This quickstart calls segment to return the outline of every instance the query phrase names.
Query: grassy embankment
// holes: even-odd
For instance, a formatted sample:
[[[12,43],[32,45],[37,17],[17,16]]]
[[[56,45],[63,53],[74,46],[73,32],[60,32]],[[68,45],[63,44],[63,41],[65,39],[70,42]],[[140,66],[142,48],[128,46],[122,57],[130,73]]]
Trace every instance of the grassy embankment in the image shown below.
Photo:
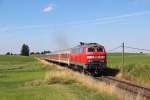
[[[109,53],[108,56],[108,66],[112,67],[113,68],[118,68],[124,70],[121,72],[124,72],[120,74],[120,77],[125,78],[131,80],[137,81],[143,83],[148,83],[149,85],[150,81],[150,55],[146,54],[129,53],[126,53],[125,56],[125,63],[123,68],[122,65],[122,54],[120,53]]]
[[[88,80],[91,78],[87,78],[83,75],[79,76],[81,75],[78,73],[73,74],[72,72],[68,70],[60,69],[56,68],[56,66],[52,65],[53,66],[43,64],[38,62],[38,60],[37,60],[32,57],[12,56],[0,56],[0,99],[3,100],[116,100],[116,98],[112,96],[109,95],[111,95],[110,90],[110,88],[102,84],[98,84],[94,81]],[[103,92],[98,90],[103,89]]]

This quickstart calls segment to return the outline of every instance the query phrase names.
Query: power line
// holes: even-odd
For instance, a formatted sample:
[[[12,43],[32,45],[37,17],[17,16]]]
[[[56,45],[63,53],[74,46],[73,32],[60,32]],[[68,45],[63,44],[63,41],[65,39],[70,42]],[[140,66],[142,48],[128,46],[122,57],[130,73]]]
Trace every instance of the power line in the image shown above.
[[[123,47],[136,50],[145,51],[150,51],[150,49],[146,49],[134,47],[129,46],[125,46]],[[122,44],[121,46],[118,46],[112,49],[106,51],[110,52],[113,51],[114,51],[120,48],[122,48]]]
[[[110,50],[107,51],[111,52],[109,51],[114,51],[122,47],[123,46],[119,46],[117,47],[116,47]]]
[[[136,50],[149,51],[150,51],[150,50],[146,49],[136,48],[136,47],[124,46],[127,48]]]

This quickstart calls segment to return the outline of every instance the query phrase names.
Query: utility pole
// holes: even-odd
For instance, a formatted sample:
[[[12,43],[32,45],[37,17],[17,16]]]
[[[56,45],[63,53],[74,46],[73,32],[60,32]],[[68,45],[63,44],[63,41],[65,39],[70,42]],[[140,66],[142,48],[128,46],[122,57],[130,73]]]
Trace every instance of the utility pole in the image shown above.
[[[120,71],[123,71],[124,63],[124,57],[125,47],[124,49],[125,45],[123,41],[122,46],[122,70]]]

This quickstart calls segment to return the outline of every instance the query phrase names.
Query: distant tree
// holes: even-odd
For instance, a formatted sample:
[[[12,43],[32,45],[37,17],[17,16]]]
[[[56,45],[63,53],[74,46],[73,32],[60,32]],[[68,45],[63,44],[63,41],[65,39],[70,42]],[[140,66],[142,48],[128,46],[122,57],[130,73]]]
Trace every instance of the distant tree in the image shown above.
[[[29,56],[29,50],[30,52],[29,47],[29,46],[25,44],[23,44],[21,50],[21,55],[24,56]]]
[[[44,54],[43,50],[41,53],[42,54]]]
[[[32,52],[31,51],[30,55],[34,55],[36,53]]]
[[[51,53],[51,51],[45,51],[41,52],[41,54],[44,54]]]
[[[7,51],[6,55],[10,55],[12,53],[8,52]]]
[[[6,55],[13,55],[13,53],[9,52],[7,52]]]
[[[35,54],[40,54],[40,52],[36,52]]]

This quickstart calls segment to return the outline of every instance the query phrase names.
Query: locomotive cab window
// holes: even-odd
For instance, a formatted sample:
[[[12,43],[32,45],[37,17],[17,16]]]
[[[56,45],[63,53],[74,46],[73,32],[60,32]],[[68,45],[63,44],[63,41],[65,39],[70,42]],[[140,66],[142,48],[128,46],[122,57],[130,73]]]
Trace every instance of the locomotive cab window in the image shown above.
[[[88,52],[103,52],[103,48],[101,47],[94,47],[96,48],[91,47],[89,49],[88,47]]]
[[[88,48],[88,52],[95,52],[95,49],[93,48]]]
[[[103,52],[103,48],[99,47],[97,48],[97,52]]]

